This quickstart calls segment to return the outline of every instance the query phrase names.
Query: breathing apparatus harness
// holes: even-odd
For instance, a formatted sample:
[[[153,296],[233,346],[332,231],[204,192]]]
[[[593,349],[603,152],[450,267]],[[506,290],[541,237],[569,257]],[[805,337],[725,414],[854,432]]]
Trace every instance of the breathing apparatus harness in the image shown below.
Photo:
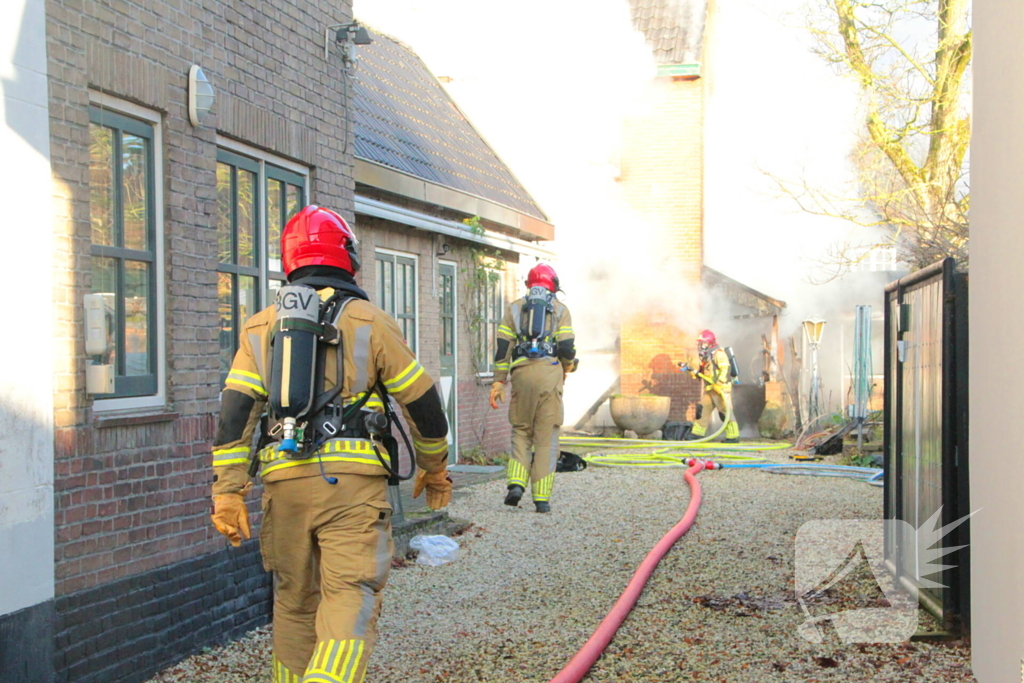
[[[342,438],[367,439],[388,475],[388,483],[392,485],[412,477],[415,472],[414,459],[408,474],[403,475],[386,461],[377,444],[381,444],[391,457],[398,458],[398,443],[392,433],[392,426],[396,424],[410,453],[414,452],[407,434],[397,418],[384,385],[378,380],[355,401],[347,405],[337,400],[344,388],[344,339],[336,324],[348,303],[354,298],[369,299],[359,287],[340,279],[327,276],[309,276],[279,288],[275,301],[276,317],[271,338],[270,390],[268,397],[268,414],[259,450],[265,445],[279,442],[275,450],[291,460],[303,460],[316,456],[322,477],[330,484],[337,484],[337,478],[327,476],[323,468],[321,448],[329,439]],[[325,392],[325,373],[327,352],[332,345],[337,349],[337,375],[335,387]],[[364,407],[375,392],[383,405],[383,414]],[[334,287],[334,293],[323,302],[314,286]],[[255,477],[260,461],[256,456],[250,465],[250,475]]]
[[[519,327],[519,338],[523,340],[516,345],[513,352],[513,360],[522,357],[533,359],[555,356],[555,345],[552,328],[555,322],[554,309],[555,293],[543,287],[535,286],[530,289],[520,314]]]

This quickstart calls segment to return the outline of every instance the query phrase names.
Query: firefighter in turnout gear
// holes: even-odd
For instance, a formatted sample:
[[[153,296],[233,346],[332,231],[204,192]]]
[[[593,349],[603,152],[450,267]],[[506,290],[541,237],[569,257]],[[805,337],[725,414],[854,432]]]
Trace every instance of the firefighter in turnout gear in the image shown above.
[[[565,376],[576,369],[574,337],[569,309],[554,296],[559,289],[559,281],[553,267],[541,263],[529,271],[526,284],[529,289],[527,296],[516,300],[508,306],[498,329],[490,405],[494,409],[504,398],[504,382],[511,375],[512,392],[509,407],[509,419],[512,426],[512,455],[508,464],[506,505],[517,506],[529,484],[536,512],[548,512],[559,453],[559,433],[563,418],[562,394]]]
[[[733,365],[726,350],[718,346],[714,332],[705,329],[698,335],[697,342],[700,361],[698,369],[694,370],[685,365],[681,368],[704,383],[702,398],[698,410],[698,418],[686,440],[702,439],[706,434],[710,424],[713,410],[717,410],[722,420],[730,419],[726,424],[724,443],[738,443],[739,427],[732,413],[732,388],[735,375]]]
[[[435,384],[410,350],[394,320],[370,302],[353,277],[359,265],[354,234],[338,213],[309,205],[289,221],[282,234],[283,267],[289,282],[278,291],[276,303],[253,316],[242,326],[239,345],[222,394],[220,420],[214,444],[213,523],[236,547],[250,534],[245,498],[258,467],[264,484],[260,541],[265,570],[274,572],[273,645],[273,682],[355,683],[362,681],[376,638],[376,625],[392,560],[391,511],[386,495],[389,471],[399,467],[388,424],[388,395],[401,405],[410,430],[419,471],[414,493],[426,492],[428,506],[439,510],[450,501],[451,481],[447,475],[447,423]],[[251,452],[254,433],[266,408],[259,448]]]

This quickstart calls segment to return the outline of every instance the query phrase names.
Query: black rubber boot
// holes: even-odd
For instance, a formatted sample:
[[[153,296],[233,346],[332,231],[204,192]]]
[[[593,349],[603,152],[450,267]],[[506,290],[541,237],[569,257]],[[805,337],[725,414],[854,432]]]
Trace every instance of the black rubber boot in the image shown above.
[[[698,440],[704,438],[703,436],[698,436],[692,432],[688,432],[684,437],[683,441],[693,441]]]
[[[509,485],[507,494],[504,501],[504,504],[510,506],[518,506],[519,503],[525,491],[524,487],[517,485]]]
[[[537,513],[546,513],[550,512],[550,506],[549,502],[545,501],[535,501],[535,508]]]
[[[735,444],[739,443],[739,439],[737,438],[725,438],[727,439],[723,439],[722,443],[727,444]]]

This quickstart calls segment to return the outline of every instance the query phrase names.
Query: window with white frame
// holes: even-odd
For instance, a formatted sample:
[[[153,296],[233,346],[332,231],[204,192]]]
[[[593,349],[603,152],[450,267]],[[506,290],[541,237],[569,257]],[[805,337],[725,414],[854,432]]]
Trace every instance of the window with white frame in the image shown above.
[[[271,157],[244,154],[221,147],[217,152],[218,260],[218,291],[220,322],[220,367],[222,378],[226,377],[238,347],[240,329],[245,320],[269,304],[274,293],[285,280],[281,258],[281,235],[286,222],[306,204],[307,175],[272,162]]]
[[[377,251],[376,256],[376,281],[378,306],[394,318],[402,331],[405,340],[415,354],[417,350],[417,336],[416,332],[417,310],[416,262],[414,258],[393,253]]]
[[[107,351],[94,360],[114,367],[114,394],[104,394],[101,398],[157,397],[160,393],[161,360],[159,293],[161,227],[157,207],[158,188],[156,163],[158,118],[144,120],[97,105],[89,106],[89,173],[91,240],[91,293],[101,295],[105,303],[108,337]]]

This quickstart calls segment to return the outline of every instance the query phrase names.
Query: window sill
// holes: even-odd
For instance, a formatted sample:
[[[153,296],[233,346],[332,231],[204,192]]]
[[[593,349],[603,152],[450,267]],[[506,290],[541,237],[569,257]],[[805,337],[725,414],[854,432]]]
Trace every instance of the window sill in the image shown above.
[[[105,413],[101,415],[95,415],[93,419],[93,426],[98,429],[118,427],[123,427],[170,422],[177,420],[180,414],[176,412],[158,412],[142,413],[130,411],[122,412],[116,413]]]

